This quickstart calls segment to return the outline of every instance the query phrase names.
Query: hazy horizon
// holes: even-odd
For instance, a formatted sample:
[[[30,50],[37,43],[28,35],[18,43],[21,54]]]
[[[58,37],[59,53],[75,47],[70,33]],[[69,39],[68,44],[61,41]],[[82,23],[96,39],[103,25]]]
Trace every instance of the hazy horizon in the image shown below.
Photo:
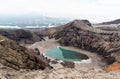
[[[18,15],[33,14],[42,15],[52,17],[65,17],[75,19],[86,19],[91,21],[92,22],[101,22],[108,21],[116,19],[119,19],[120,17],[119,13],[120,13],[119,9],[120,7],[120,1],[118,0],[58,0],[60,1],[56,0],[0,0],[0,16],[5,15],[5,16],[10,15]]]

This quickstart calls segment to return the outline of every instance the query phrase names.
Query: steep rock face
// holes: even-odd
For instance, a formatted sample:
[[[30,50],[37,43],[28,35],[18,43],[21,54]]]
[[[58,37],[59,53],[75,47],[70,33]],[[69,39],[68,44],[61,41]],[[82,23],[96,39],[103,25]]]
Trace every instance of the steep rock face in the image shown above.
[[[43,37],[40,33],[28,31],[28,30],[19,29],[17,30],[0,30],[0,34],[10,39],[14,40],[18,42],[31,44],[32,43],[37,42],[43,40]]]
[[[33,54],[36,53],[32,50],[28,50],[24,47],[20,46],[15,42],[4,37],[0,35],[0,63],[4,65],[18,70],[21,69],[45,69],[46,67],[50,67],[50,66],[47,61],[47,59],[46,59],[42,56],[38,55],[40,56]]]
[[[88,20],[87,23],[82,20],[76,20],[74,21],[69,23],[65,25],[64,26],[63,24],[64,28],[56,32],[51,35],[50,34],[50,38],[55,38],[61,45],[72,46],[80,48],[91,51],[96,52],[100,55],[102,55],[104,59],[104,61],[108,62],[109,63],[113,63],[115,60],[115,58],[111,56],[111,53],[113,53],[119,50],[120,48],[119,49],[120,45],[120,34],[116,33],[105,33],[99,32],[99,33],[92,30],[94,29],[89,22]]]

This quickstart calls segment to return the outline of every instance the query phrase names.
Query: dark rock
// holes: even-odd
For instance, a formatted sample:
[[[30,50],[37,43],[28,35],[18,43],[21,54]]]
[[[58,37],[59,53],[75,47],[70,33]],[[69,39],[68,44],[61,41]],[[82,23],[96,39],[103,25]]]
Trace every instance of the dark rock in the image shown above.
[[[120,51],[119,51],[115,53],[112,53],[113,58],[114,57],[117,62],[120,62]]]
[[[42,35],[38,32],[34,32],[26,30],[20,29],[16,30],[0,30],[0,34],[8,38],[21,43],[25,43],[29,44],[43,40],[45,40]]]
[[[57,64],[58,62],[58,60],[52,60],[51,63],[53,64]]]
[[[68,61],[64,61],[60,63],[65,67],[70,68],[75,68],[75,63],[73,62]]]
[[[111,57],[111,53],[114,53],[120,50],[120,34],[118,33],[112,33],[106,32],[104,33],[96,31],[93,30],[98,30],[91,26],[92,25],[88,22],[90,21],[79,20],[75,20],[71,22],[62,26],[62,29],[57,31],[49,36],[51,37],[49,38],[54,38],[62,45],[68,46],[72,46],[80,48],[86,50],[94,52],[102,56],[104,60],[108,63],[112,63],[116,60],[115,59],[114,57]]]
[[[40,52],[38,48],[37,49],[36,47],[34,53],[35,51],[36,55],[40,55]]]
[[[106,25],[111,24],[119,24],[120,23],[120,19],[116,19],[116,20],[105,22],[99,24],[106,24],[104,25],[108,24]]]
[[[45,69],[46,67],[50,67],[49,62],[48,64],[47,59],[44,59],[46,58],[40,55],[36,55],[34,52],[34,50],[31,51],[30,49],[30,51],[24,47],[21,46],[17,43],[2,36],[0,36],[0,63],[4,65],[12,68],[17,70],[22,69]]]

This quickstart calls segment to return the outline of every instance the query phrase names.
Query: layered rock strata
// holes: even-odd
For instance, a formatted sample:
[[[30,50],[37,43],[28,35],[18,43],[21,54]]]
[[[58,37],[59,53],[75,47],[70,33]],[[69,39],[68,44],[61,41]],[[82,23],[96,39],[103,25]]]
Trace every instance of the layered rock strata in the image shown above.
[[[46,58],[45,57],[41,55],[35,54],[35,51],[31,50],[26,49],[26,48],[21,46],[17,43],[0,35],[0,63],[4,65],[12,68],[17,70],[22,69],[36,69],[34,70],[39,69],[45,69],[46,67],[51,68],[51,67],[48,62]],[[37,54],[38,52],[38,50],[36,50]]]
[[[92,25],[88,22],[90,21],[82,20],[75,20],[71,22],[62,26],[63,28],[55,32],[48,37],[53,38],[55,38],[61,45],[70,46],[78,47],[78,48],[94,52],[102,56],[104,61],[108,63],[109,64],[113,63],[115,61],[115,57],[112,56],[112,54],[113,54],[120,50],[120,35],[119,33],[115,33],[100,31],[91,26]]]
[[[44,40],[43,35],[42,36],[39,32],[35,32],[27,30],[20,29],[6,30],[8,29],[4,30],[1,29],[0,32],[0,34],[8,38],[18,42],[21,43],[31,44],[39,41]]]

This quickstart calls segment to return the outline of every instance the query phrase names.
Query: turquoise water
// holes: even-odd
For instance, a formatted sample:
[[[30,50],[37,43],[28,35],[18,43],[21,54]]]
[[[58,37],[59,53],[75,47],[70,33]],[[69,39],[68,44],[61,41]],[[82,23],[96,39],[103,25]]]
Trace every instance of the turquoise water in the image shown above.
[[[58,48],[54,48],[50,49],[47,51],[46,51],[45,55],[51,58],[62,60],[67,61],[79,61],[84,59],[88,59],[88,56],[85,55],[77,52],[75,51],[69,50],[59,47]]]

